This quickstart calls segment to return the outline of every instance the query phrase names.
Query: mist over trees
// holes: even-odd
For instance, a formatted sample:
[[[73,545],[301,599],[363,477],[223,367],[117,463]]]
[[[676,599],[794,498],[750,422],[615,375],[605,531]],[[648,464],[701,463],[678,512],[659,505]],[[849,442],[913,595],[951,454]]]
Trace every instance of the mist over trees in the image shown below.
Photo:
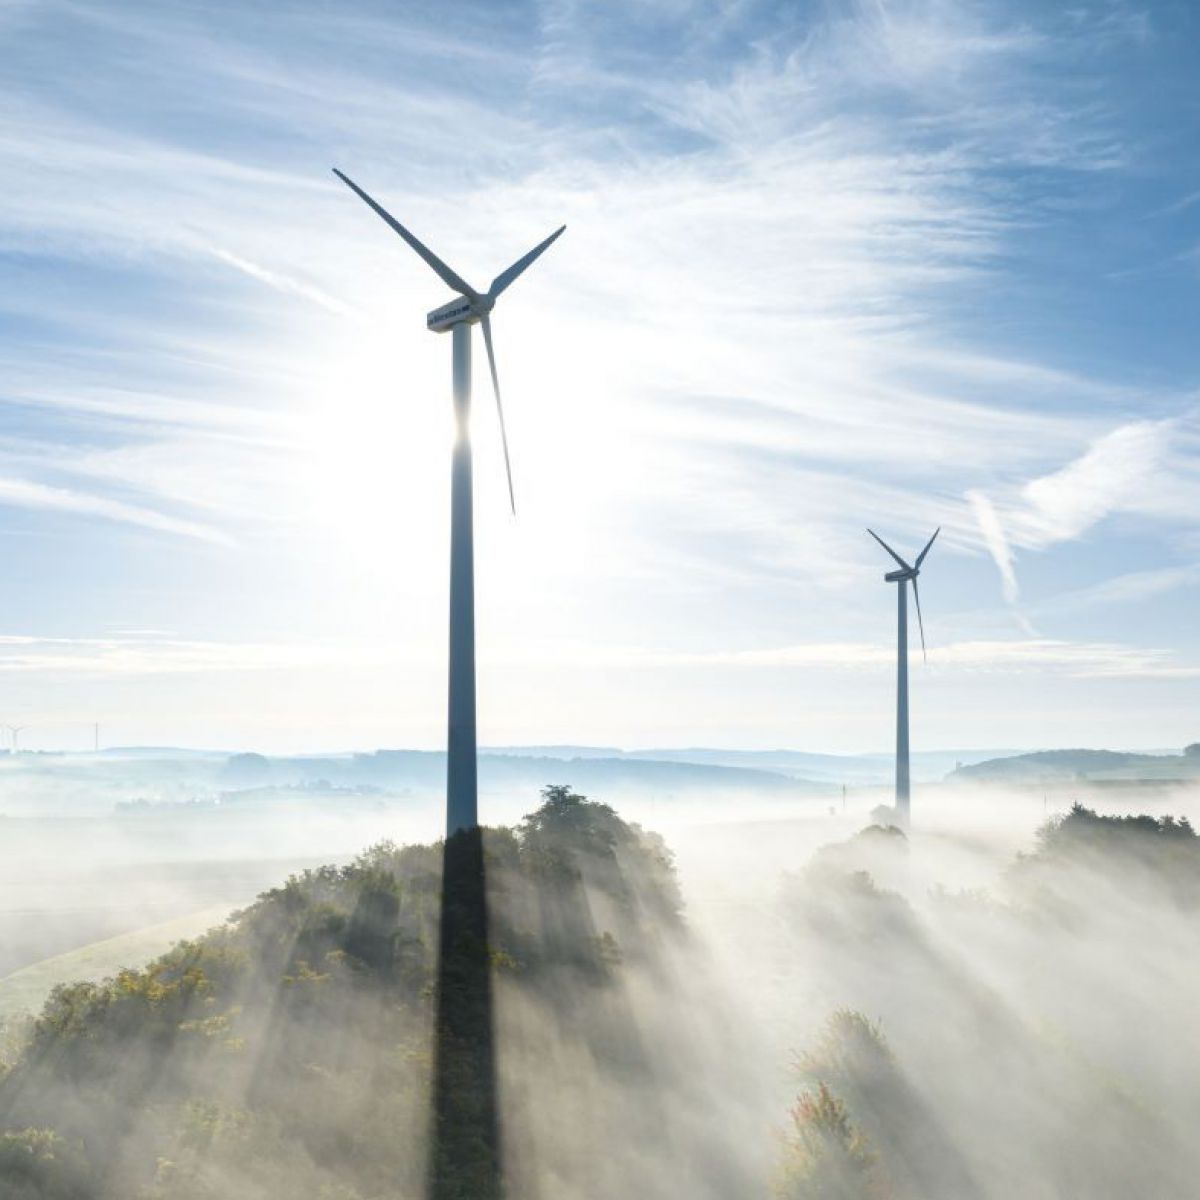
[[[1200,841],[1186,818],[1102,815],[1078,805],[1040,828],[1033,851],[1020,855],[991,894],[914,891],[912,849],[898,832],[873,828],[821,852],[786,888],[783,901],[794,928],[794,949],[821,974],[823,991],[841,1002],[794,1062],[800,1088],[780,1157],[775,1193],[790,1200],[890,1197],[896,1200],[1008,1196],[1118,1198],[1140,1195],[1181,1199],[1195,1195],[1200,1159],[1193,1132],[1200,1109],[1200,1090],[1177,1056],[1190,1037],[1196,1001],[1194,912],[1200,895]]]
[[[342,868],[324,867],[297,874],[207,935],[179,946],[143,970],[122,972],[104,983],[61,985],[35,1019],[8,1030],[0,1094],[0,1180],[13,1198],[293,1196],[356,1198],[423,1195],[428,1164],[432,1014],[442,863],[440,846],[381,843]],[[518,828],[486,829],[483,839],[492,917],[487,952],[501,985],[537,1012],[521,1026],[551,1056],[560,1038],[619,1071],[636,1071],[642,1059],[622,1018],[619,980],[631,964],[657,961],[656,942],[681,936],[680,900],[669,853],[660,839],[622,821],[612,809],[557,786]],[[443,1146],[450,1162],[472,1162],[471,1146]],[[513,1067],[536,1071],[530,1044]],[[522,1155],[519,1129],[514,1131],[513,1161]]]
[[[566,787],[551,787],[523,821],[443,844],[376,844],[347,864],[297,872],[205,936],[181,944],[143,969],[57,988],[40,1013],[8,1022],[0,1039],[0,1194],[20,1200],[133,1200],[459,1198],[778,1197],[784,1200],[1058,1200],[1192,1197],[1200,1160],[1194,1137],[1200,1093],[1181,1062],[1200,995],[1194,974],[1200,840],[1186,818],[1107,815],[1079,806],[1046,822],[1022,852],[996,867],[988,890],[948,890],[940,881],[972,842],[875,826],[819,847],[761,904],[736,916],[731,978],[706,948],[664,840]],[[472,920],[474,888],[486,889],[486,924]],[[477,858],[479,873],[450,871]]]

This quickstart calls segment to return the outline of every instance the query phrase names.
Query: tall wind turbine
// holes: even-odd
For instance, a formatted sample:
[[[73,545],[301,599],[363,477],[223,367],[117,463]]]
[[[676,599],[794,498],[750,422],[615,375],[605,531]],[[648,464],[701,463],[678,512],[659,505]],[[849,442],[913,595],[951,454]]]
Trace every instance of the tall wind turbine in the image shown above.
[[[481,324],[499,420],[511,508],[515,516],[515,502],[507,441],[489,317],[498,297],[566,230],[564,225],[498,275],[485,294],[474,289],[347,176],[335,169],[333,173],[383,219],[456,295],[456,299],[426,314],[428,330],[439,333],[452,332],[452,382],[456,432],[452,460],[449,691],[447,759],[447,835],[477,826],[476,694],[475,679],[473,513],[473,473],[470,437],[471,385],[471,325]]]
[[[897,584],[898,619],[895,808],[898,821],[904,826],[908,826],[910,813],[910,774],[909,751],[907,592],[907,584],[911,581],[917,612],[923,656],[925,656],[925,641],[917,580],[923,562],[940,531],[940,527],[934,532],[911,566],[872,530],[867,531],[898,564],[899,569],[885,574],[885,581]]]

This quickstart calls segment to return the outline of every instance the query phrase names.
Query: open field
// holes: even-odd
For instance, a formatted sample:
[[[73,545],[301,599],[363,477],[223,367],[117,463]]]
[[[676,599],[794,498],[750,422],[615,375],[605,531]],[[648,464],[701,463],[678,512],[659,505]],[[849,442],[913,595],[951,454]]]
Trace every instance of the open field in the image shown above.
[[[194,937],[222,923],[230,910],[222,905],[91,943],[77,949],[41,960],[0,979],[0,1017],[19,1012],[36,1012],[52,989],[59,984],[80,981],[98,982],[125,968],[139,968],[168,950],[178,941]]]

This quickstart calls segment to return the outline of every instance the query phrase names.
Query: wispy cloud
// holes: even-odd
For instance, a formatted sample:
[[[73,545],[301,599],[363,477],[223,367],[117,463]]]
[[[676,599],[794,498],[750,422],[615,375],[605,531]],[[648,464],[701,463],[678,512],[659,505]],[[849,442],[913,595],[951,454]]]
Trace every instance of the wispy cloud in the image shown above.
[[[977,521],[982,538],[1000,574],[1006,601],[1011,605],[1015,605],[1019,598],[1019,587],[1015,571],[1014,556],[1004,529],[994,507],[986,494],[974,488],[965,494]]]
[[[353,315],[357,310],[320,288],[279,272],[267,268],[226,250],[212,248],[214,257],[246,275],[278,291],[305,299],[331,312],[346,316]]]
[[[1079,440],[1073,417],[1014,413],[999,399],[1003,384],[1022,374],[1033,392],[1039,366],[970,352],[939,337],[932,327],[940,293],[993,272],[1015,215],[981,177],[1015,147],[983,132],[980,113],[1010,114],[1014,75],[1045,53],[1051,33],[964,6],[913,4],[860,5],[825,24],[781,26],[772,38],[752,39],[754,13],[723,12],[727,38],[745,33],[746,50],[723,59],[698,41],[676,65],[653,54],[657,70],[642,71],[637,48],[574,6],[543,11],[546,40],[525,83],[542,98],[567,97],[588,65],[604,62],[606,79],[633,107],[546,119],[546,106],[497,105],[483,77],[446,99],[429,64],[482,51],[472,38],[453,39],[408,19],[402,28],[356,16],[300,22],[284,48],[267,47],[237,18],[203,27],[179,14],[73,5],[68,16],[115,45],[145,45],[143,76],[122,84],[177,98],[174,71],[210,80],[205,118],[213,129],[264,124],[281,136],[232,153],[176,131],[170,122],[114,122],[59,104],[39,88],[0,142],[30,187],[0,203],[0,224],[68,255],[135,257],[150,271],[199,272],[214,257],[276,292],[340,314],[379,294],[382,277],[395,294],[416,296],[422,280],[328,181],[327,163],[360,114],[370,119],[350,143],[370,182],[422,229],[440,225],[453,253],[468,233],[429,200],[448,186],[492,241],[527,239],[528,212],[561,213],[573,226],[545,302],[564,348],[621,344],[576,403],[603,392],[606,415],[632,437],[646,436],[646,401],[672,409],[658,423],[703,452],[709,439],[700,421],[677,422],[675,409],[715,393],[731,398],[732,427],[719,431],[726,447],[788,449],[796,469],[816,457],[853,472],[870,460],[904,473],[896,499],[913,507],[932,472],[953,462],[962,477],[989,464],[1030,462]],[[315,34],[361,51],[384,42],[412,58],[407,85],[309,60]],[[513,150],[506,168],[474,183],[444,172],[467,130]],[[281,338],[253,307],[260,345],[240,347],[245,365],[311,357],[303,329]],[[1064,156],[1096,118],[1050,102],[1022,120],[1026,138],[1041,125],[1061,131]],[[753,507],[836,529],[837,518],[819,510],[788,514],[790,489],[782,484]],[[488,50],[492,72],[519,83],[524,56],[501,37]],[[384,108],[402,144],[387,143],[375,117]],[[583,464],[582,495],[602,486],[603,475]],[[682,135],[702,137],[698,152],[678,153]],[[924,106],[923,115],[894,106],[898,93]],[[175,445],[164,449],[165,478],[179,461]],[[493,255],[468,242],[467,261]],[[649,20],[667,30],[669,13]]]
[[[977,488],[966,493],[984,541],[1000,573],[1007,602],[1015,604],[1019,591],[1015,567],[1015,548],[1037,551],[1091,535],[1107,518],[1122,514],[1157,520],[1190,521],[1195,504],[1200,501],[1200,482],[1188,446],[1195,438],[1191,413],[1168,419],[1132,421],[1118,426],[1091,441],[1084,450],[1059,468],[998,492],[995,499]],[[1114,581],[1111,595],[1116,598],[1122,586]]]
[[[482,3],[451,30],[423,11],[299,6],[270,29],[245,8],[75,3],[20,8],[0,95],[0,161],[21,186],[0,193],[0,246],[19,281],[0,298],[13,337],[0,340],[8,423],[0,433],[0,506],[75,515],[104,554],[104,522],[140,525],[187,546],[252,543],[303,567],[257,581],[268,592],[249,602],[218,572],[200,582],[209,611],[237,610],[267,636],[336,631],[346,615],[333,605],[299,619],[296,584],[336,578],[362,603],[386,559],[403,578],[363,637],[390,638],[396,619],[418,641],[441,601],[445,356],[421,326],[441,287],[327,172],[347,168],[469,277],[483,279],[563,219],[571,232],[496,321],[523,512],[517,526],[501,525],[487,504],[495,429],[479,405],[480,560],[493,636],[519,644],[531,621],[550,637],[585,628],[603,653],[654,631],[671,646],[733,645],[748,625],[774,641],[830,639],[835,665],[873,643],[859,585],[875,568],[861,526],[884,519],[898,537],[946,525],[937,567],[958,582],[989,552],[1014,604],[1018,559],[1105,533],[1110,517],[1135,516],[1151,537],[1167,536],[1197,504],[1189,398],[1164,385],[1149,422],[1131,372],[1052,350],[1028,328],[1050,235],[1099,205],[1097,181],[1136,155],[1095,63],[1145,36],[1144,24],[1112,20],[1112,5],[1070,11],[925,0],[819,6],[702,3],[600,6],[545,0],[528,13]],[[162,593],[162,608],[137,620],[182,630],[189,596]]]
[[[27,635],[0,635],[0,672],[126,676],[252,672],[360,666],[366,661],[367,648],[334,647],[313,643],[263,643],[190,640],[146,632],[112,637],[68,638]]]
[[[383,646],[361,642],[261,642],[185,639],[166,633],[143,631],[108,637],[48,637],[18,634],[0,635],[0,672],[127,676],[279,671],[344,672],[383,662],[392,668],[436,666],[436,655],[402,644]],[[867,642],[811,642],[748,650],[679,652],[577,641],[554,644],[535,642],[489,651],[480,658],[486,668],[543,665],[634,671],[717,669],[733,672],[762,669],[816,668],[838,672],[894,670],[895,650],[890,644]],[[1078,642],[1039,638],[1019,640],[966,640],[929,648],[928,665],[941,673],[990,672],[1009,674],[1058,673],[1076,677],[1200,677],[1200,666],[1180,661],[1168,650],[1102,642]]]
[[[965,640],[928,648],[928,665],[941,673],[980,672],[1011,674],[1060,674],[1081,678],[1106,677],[1200,677],[1200,664],[1180,662],[1171,650],[1113,643],[1031,638],[1014,640]],[[590,645],[581,642],[520,649],[521,662],[548,660],[582,666],[609,666],[622,669],[686,668],[769,669],[814,668],[841,671],[895,669],[895,647],[873,642],[812,642],[750,650],[727,650],[696,653],[658,651],[646,648]],[[515,661],[502,656],[493,661]]]
[[[1136,506],[1160,474],[1171,446],[1174,421],[1139,421],[1120,426],[1095,441],[1084,454],[1057,471],[1032,480],[1022,488],[1022,498],[1028,505],[1015,514],[1024,540],[1035,545],[1047,545],[1080,537],[1111,513]]]
[[[1072,613],[1112,606],[1123,606],[1153,599],[1182,588],[1200,583],[1200,563],[1152,569],[1119,574],[1088,587],[1065,591],[1038,606],[1039,610],[1051,613]]]
[[[0,502],[26,509],[43,510],[94,517],[216,544],[231,545],[233,540],[221,530],[201,523],[177,518],[151,509],[102,496],[18,479],[0,478]]]

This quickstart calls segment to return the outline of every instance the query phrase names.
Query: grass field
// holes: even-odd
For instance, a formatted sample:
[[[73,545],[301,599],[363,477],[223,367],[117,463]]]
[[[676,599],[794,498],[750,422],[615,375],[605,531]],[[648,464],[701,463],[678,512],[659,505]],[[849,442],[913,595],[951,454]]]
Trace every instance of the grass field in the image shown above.
[[[163,953],[179,940],[195,936],[222,923],[229,913],[228,905],[206,908],[178,918],[91,943],[83,947],[36,962],[0,979],[0,1017],[23,1011],[37,1012],[54,986],[60,983],[84,980],[96,981],[115,974],[119,969],[140,967]]]

